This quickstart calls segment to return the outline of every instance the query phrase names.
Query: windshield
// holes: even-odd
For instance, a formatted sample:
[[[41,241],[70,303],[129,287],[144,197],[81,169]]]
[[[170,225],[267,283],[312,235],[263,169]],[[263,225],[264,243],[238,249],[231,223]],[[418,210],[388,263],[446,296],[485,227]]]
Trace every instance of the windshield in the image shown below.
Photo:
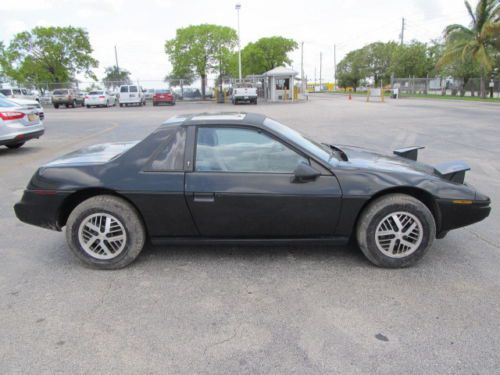
[[[54,90],[53,94],[56,95],[66,95],[68,94],[68,90]]]
[[[88,94],[91,95],[102,95],[104,94],[103,91],[92,91]]]
[[[321,160],[331,164],[333,158],[336,162],[339,160],[335,153],[328,147],[311,140],[305,137],[296,131],[276,121],[269,118],[266,118],[263,123],[264,125],[268,127],[272,130],[284,136],[288,139],[300,146]]]
[[[155,92],[155,93],[160,94],[169,94],[170,92],[170,90],[166,89],[157,89]]]

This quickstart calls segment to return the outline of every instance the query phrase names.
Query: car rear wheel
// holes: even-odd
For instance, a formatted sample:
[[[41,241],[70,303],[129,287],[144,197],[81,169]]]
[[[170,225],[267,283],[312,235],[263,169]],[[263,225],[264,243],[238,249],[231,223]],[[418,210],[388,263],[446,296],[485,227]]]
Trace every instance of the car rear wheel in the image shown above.
[[[431,246],[436,235],[436,225],[433,215],[424,203],[411,196],[403,194],[389,194],[375,200],[364,209],[358,222],[356,233],[359,246],[366,257],[374,264],[381,267],[394,268],[408,267],[421,259]]]
[[[66,238],[71,250],[77,258],[90,267],[101,269],[117,269],[122,268],[134,261],[142,250],[145,242],[145,229],[135,208],[123,199],[108,195],[100,195],[86,200],[78,205],[71,213],[67,221]]]
[[[59,108],[59,105],[58,104],[54,104],[54,108],[57,109]]]
[[[26,143],[24,142],[18,142],[20,143],[10,144],[5,146],[9,148],[10,149],[17,149],[21,147]]]

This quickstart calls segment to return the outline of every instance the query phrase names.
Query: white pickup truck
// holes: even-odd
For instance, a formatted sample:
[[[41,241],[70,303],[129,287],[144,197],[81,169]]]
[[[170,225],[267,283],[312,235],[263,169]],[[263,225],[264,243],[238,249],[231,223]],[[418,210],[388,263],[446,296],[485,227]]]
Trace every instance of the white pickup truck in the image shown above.
[[[253,104],[257,104],[257,88],[256,88],[249,84],[242,84],[233,88],[232,97],[232,103],[237,104],[243,102],[247,102]]]

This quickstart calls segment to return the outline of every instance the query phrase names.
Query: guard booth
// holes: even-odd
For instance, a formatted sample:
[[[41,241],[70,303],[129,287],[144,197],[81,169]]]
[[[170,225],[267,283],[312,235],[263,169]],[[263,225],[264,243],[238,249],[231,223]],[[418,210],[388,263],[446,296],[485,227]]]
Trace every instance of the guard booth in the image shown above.
[[[290,101],[294,101],[294,91],[295,77],[299,74],[292,69],[281,66],[273,69],[263,74],[265,87],[264,88],[266,99],[271,102]]]

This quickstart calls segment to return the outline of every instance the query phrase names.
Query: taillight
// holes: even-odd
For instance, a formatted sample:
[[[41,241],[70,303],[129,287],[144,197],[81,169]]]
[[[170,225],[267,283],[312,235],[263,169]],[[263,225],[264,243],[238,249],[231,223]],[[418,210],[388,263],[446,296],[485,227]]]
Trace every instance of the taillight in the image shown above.
[[[89,96],[85,96],[85,99],[89,99]]]
[[[11,120],[22,119],[24,116],[25,118],[25,113],[13,111],[6,111],[4,112],[0,112],[0,118],[2,118],[4,120]]]
[[[99,96],[99,98],[103,99],[104,98],[106,97],[104,96]]]

